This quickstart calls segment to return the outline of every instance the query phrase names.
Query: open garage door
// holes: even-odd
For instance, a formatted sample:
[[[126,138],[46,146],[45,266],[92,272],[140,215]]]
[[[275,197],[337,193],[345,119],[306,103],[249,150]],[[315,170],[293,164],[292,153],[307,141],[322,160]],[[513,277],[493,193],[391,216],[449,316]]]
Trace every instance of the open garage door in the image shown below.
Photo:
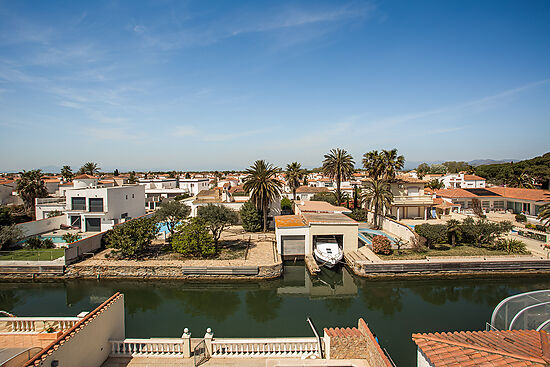
[[[305,235],[297,235],[293,236],[281,236],[282,248],[282,258],[285,259],[304,258],[305,254]]]

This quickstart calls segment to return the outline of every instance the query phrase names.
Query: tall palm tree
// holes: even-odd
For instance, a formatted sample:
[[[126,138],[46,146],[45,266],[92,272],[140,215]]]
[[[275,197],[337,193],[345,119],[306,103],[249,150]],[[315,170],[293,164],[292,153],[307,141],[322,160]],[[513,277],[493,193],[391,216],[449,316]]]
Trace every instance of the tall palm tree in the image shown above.
[[[451,219],[447,221],[446,226],[446,231],[451,243],[451,245],[453,248],[456,244],[456,240],[459,233],[461,229],[459,221],[455,219]]]
[[[280,169],[262,160],[256,160],[252,166],[245,171],[248,175],[245,179],[243,189],[249,194],[252,201],[258,209],[262,211],[263,215],[263,232],[267,231],[267,216],[270,203],[277,199],[280,195],[282,185],[280,181],[275,178]]]
[[[330,150],[330,152],[324,155],[324,159],[322,169],[324,174],[330,177],[336,181],[336,193],[338,205],[340,205],[342,199],[340,187],[342,181],[350,178],[354,171],[354,165],[355,163],[352,156],[345,150],[340,148]]]
[[[384,213],[385,209],[390,208],[393,199],[393,195],[390,188],[390,184],[384,179],[378,179],[376,180],[371,178],[365,183],[362,195],[363,202],[368,203],[369,209],[373,209],[374,213],[374,226],[379,228],[380,224],[378,218]]]
[[[512,180],[512,185],[510,186],[521,188],[525,188],[534,189],[533,180],[527,173],[521,173],[519,176],[515,176]]]
[[[82,174],[87,174],[93,176],[99,173],[100,168],[99,168],[97,163],[91,162],[87,162],[80,168],[79,173]]]
[[[397,171],[402,169],[405,163],[405,159],[403,155],[398,156],[396,147],[395,149],[389,150],[383,150],[382,155],[383,161],[385,165],[384,174],[386,180],[390,180],[395,178]]]
[[[305,171],[301,168],[301,164],[297,162],[292,163],[287,165],[285,173],[286,173],[287,179],[288,184],[292,192],[294,201],[296,198],[296,190],[300,185],[300,181],[304,177]]]
[[[537,218],[542,222],[544,226],[549,227],[550,227],[550,203],[548,203],[543,206],[542,207],[539,213]]]
[[[363,165],[371,179],[376,180],[383,176],[384,170],[384,163],[385,165],[384,159],[382,153],[376,150],[368,152],[363,155]]]
[[[64,165],[61,170],[61,174],[64,180],[64,181],[69,182],[73,180],[74,175],[70,166],[66,165]]]

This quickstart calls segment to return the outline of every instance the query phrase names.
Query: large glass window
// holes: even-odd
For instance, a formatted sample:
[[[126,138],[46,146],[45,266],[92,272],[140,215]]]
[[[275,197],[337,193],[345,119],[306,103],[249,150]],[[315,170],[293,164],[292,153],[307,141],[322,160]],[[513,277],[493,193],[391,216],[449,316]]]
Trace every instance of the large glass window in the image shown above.
[[[86,199],[83,197],[72,197],[71,200],[72,210],[86,210]]]
[[[89,211],[92,212],[103,212],[103,198],[90,198],[89,201]]]

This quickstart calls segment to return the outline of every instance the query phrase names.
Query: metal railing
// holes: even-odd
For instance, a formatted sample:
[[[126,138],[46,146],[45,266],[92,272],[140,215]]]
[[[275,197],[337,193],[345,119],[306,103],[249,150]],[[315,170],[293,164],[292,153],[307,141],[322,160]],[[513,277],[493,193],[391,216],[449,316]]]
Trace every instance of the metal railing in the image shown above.
[[[212,340],[212,349],[211,358],[222,357],[226,358],[231,357],[303,357],[314,355],[319,356],[319,345],[315,337],[309,338],[266,338],[244,339],[216,339]]]
[[[0,317],[0,334],[4,333],[37,333],[50,330],[61,331],[67,330],[76,324],[81,319],[77,317]]]
[[[111,341],[111,350],[110,355],[114,357],[133,356],[177,357],[183,357],[184,354],[183,349],[183,340],[180,338],[167,339],[169,338],[153,338],[149,339],[125,339],[121,341]]]
[[[66,203],[66,199],[65,197],[59,198],[54,198],[48,197],[50,198],[36,198],[36,205],[53,204],[61,204],[65,205]]]

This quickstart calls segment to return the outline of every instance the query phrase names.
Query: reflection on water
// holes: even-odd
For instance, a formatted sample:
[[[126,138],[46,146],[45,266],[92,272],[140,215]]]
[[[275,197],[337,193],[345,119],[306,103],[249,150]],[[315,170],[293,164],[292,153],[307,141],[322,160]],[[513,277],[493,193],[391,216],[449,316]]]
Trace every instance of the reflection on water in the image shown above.
[[[416,356],[411,337],[412,332],[483,329],[497,303],[509,295],[530,290],[550,288],[550,278],[534,278],[475,280],[378,281],[356,278],[345,269],[334,271],[324,269],[318,278],[310,278],[302,264],[286,264],[283,279],[253,283],[186,283],[175,281],[73,281],[42,283],[0,283],[0,309],[22,316],[52,316],[75,315],[84,310],[90,310],[117,291],[125,293],[127,337],[179,337],[186,326],[196,336],[202,336],[208,326],[220,337],[287,336],[311,336],[311,331],[305,319],[310,315],[319,328],[335,326],[354,326],[359,317],[363,317],[375,331],[381,342],[399,365],[414,365]]]

